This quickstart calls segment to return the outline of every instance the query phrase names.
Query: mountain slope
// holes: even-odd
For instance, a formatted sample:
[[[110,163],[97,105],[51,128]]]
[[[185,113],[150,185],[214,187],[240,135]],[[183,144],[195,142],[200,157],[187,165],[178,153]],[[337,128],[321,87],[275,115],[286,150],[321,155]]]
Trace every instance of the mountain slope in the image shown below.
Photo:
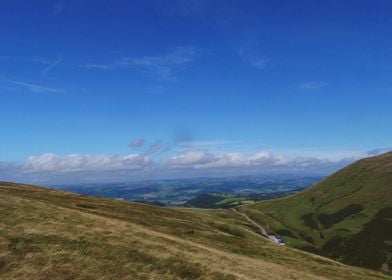
[[[388,271],[392,264],[392,152],[382,155],[361,160],[345,168],[305,191],[290,197],[258,203],[242,207],[241,210],[262,224],[269,225],[271,229],[285,236],[289,245],[322,254],[350,264]]]
[[[255,229],[237,213],[227,210],[174,209],[82,196],[30,186],[5,183],[0,183],[0,279],[181,279],[386,279],[386,276],[370,270],[351,267],[319,256],[273,244],[256,233]]]

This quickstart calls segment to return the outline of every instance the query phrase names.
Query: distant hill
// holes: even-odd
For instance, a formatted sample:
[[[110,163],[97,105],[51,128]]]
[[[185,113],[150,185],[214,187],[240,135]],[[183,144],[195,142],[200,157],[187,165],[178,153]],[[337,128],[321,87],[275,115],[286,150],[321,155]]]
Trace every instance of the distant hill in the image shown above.
[[[270,229],[285,236],[289,245],[328,256],[348,264],[362,266],[387,271],[392,269],[392,152],[382,155],[360,160],[336,173],[303,192],[296,195],[280,199],[256,203],[242,207],[241,210],[262,224],[268,225]]]
[[[219,208],[228,208],[236,206],[247,200],[247,198],[243,196],[234,195],[220,194],[209,193],[205,194],[201,194],[185,203],[185,207],[206,208],[214,209]]]
[[[287,196],[296,193],[305,189],[306,188],[299,188],[286,191],[271,191],[262,193],[258,193],[242,195],[231,194],[213,193],[207,193],[201,194],[192,199],[191,199],[184,204],[185,207],[204,208],[214,209],[221,208],[225,209],[234,207],[245,204],[253,203],[256,201],[272,199]]]
[[[242,216],[231,210],[215,210],[159,207],[137,203],[74,195],[70,193],[31,186],[6,183],[0,183],[0,280],[35,280],[54,279],[58,280],[119,279],[272,279],[335,279],[339,280],[354,279],[389,279],[386,275],[371,270],[347,266],[326,258],[272,243],[257,233],[257,229]]]

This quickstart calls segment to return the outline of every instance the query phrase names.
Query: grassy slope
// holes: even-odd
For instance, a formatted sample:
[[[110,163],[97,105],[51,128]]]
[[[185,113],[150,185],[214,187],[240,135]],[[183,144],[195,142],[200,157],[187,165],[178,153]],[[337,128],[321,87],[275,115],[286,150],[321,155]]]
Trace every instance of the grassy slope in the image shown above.
[[[201,194],[194,198],[188,201],[188,202],[184,205],[188,207],[201,208],[207,208],[211,209],[220,208],[229,208],[233,207],[237,205],[241,202],[246,200],[246,198],[242,196],[221,194],[207,193],[208,194]]]
[[[290,197],[258,203],[240,208],[262,224],[268,224],[272,229],[285,235],[290,246],[317,251],[322,254],[328,255],[346,263],[379,269],[386,264],[392,265],[392,152],[381,156],[364,159],[359,161],[329,177],[306,191]]]
[[[105,199],[79,196],[67,193],[30,186],[0,183],[0,279],[180,279],[385,279],[384,275],[369,270],[350,267],[325,258],[273,244],[256,234],[250,225],[234,212],[229,210],[171,209]]]

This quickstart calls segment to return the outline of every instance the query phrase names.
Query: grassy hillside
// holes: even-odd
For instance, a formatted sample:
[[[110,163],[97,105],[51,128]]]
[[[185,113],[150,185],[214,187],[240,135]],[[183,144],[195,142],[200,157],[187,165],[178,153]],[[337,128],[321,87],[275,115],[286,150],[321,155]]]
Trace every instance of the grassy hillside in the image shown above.
[[[202,194],[186,202],[185,205],[186,207],[207,208],[213,209],[218,208],[230,208],[238,205],[244,202],[246,203],[248,199],[244,196],[234,195],[229,194],[225,194],[205,193],[207,194]]]
[[[23,185],[0,183],[0,279],[7,279],[157,279],[387,279],[385,275],[369,270],[347,266],[326,258],[271,243],[256,233],[255,229],[240,215],[230,210],[172,209],[105,199],[79,196],[58,191]]]
[[[392,152],[380,156],[363,159],[329,177],[306,191],[286,198],[262,202],[242,207],[241,210],[262,224],[269,225],[271,229],[285,236],[290,246],[301,248],[328,256],[349,264],[387,271],[392,268]]]

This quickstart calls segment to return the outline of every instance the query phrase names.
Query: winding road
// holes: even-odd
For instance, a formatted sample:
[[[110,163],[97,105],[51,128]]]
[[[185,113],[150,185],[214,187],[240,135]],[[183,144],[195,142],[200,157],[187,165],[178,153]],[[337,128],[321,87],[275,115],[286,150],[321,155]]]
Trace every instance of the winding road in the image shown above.
[[[253,220],[247,215],[244,213],[238,211],[237,209],[233,208],[232,209],[233,211],[242,216],[253,225],[259,229],[259,233],[266,238],[272,242],[279,244],[279,240],[273,235],[268,235],[267,230],[262,226],[257,223]]]

